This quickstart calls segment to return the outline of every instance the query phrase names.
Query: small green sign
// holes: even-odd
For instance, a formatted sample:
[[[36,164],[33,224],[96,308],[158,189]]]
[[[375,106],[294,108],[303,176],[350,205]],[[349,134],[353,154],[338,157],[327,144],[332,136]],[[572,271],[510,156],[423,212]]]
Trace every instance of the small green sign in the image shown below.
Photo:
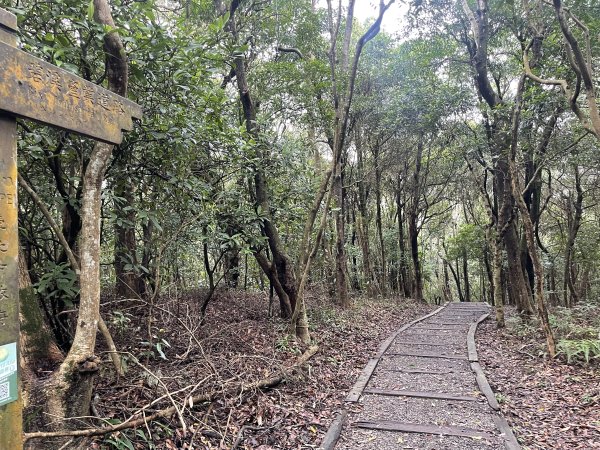
[[[17,374],[17,347],[16,343],[12,343],[0,346],[0,406],[16,401],[18,397]]]

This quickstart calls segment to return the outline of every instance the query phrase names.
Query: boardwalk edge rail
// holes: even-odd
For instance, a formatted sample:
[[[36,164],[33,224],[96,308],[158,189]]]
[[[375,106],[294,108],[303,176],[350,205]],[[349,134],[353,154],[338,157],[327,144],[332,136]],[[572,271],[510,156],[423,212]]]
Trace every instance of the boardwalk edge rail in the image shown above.
[[[475,373],[478,386],[481,391],[484,395],[490,407],[495,411],[501,413],[493,418],[494,422],[500,431],[504,439],[507,450],[521,450],[521,447],[508,423],[502,414],[500,406],[480,364],[476,348],[475,335],[479,324],[489,317],[491,313],[485,313],[479,317],[477,321],[471,324],[467,336],[468,355],[472,371]]]

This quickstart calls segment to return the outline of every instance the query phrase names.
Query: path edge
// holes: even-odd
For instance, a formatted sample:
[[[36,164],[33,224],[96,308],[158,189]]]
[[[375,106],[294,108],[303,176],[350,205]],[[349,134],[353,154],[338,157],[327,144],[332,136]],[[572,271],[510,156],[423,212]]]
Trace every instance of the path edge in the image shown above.
[[[442,311],[449,304],[446,303],[432,312],[426,315],[416,319],[403,326],[394,332],[384,341],[380,345],[374,358],[371,358],[363,370],[357,381],[344,401],[350,403],[354,403],[358,402],[366,385],[367,385],[381,358],[399,334],[417,323],[422,321]]]
[[[471,369],[475,374],[477,383],[481,391],[484,395],[490,407],[499,414],[493,419],[496,425],[501,432],[505,442],[505,446],[507,450],[521,450],[521,447],[516,438],[510,426],[503,415],[494,393],[479,362],[476,346],[475,337],[478,325],[490,316],[490,312],[480,316],[477,321],[471,324],[467,336],[467,340],[468,352]]]
[[[398,335],[413,325],[426,319],[438,313],[448,306],[449,302],[445,304],[428,314],[414,320],[403,326],[394,332],[384,341],[380,345],[374,358],[371,358],[363,370],[357,381],[346,398],[344,402],[353,403],[357,402],[371,377],[381,358]],[[341,409],[327,431],[318,450],[333,450],[338,441],[348,414],[346,409]],[[356,394],[356,400],[352,400],[354,391]]]
[[[322,441],[321,445],[316,450],[333,450],[341,434],[343,427],[345,421],[346,421],[348,415],[347,410],[343,409],[337,413],[336,417],[330,426]]]

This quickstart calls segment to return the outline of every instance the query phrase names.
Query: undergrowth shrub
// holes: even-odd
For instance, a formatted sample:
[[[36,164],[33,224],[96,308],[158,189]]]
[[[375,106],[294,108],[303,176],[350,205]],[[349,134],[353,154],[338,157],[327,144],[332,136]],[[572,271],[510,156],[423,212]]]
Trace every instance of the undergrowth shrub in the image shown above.
[[[574,360],[579,360],[583,359],[587,363],[593,360],[600,361],[600,339],[580,339],[576,340],[560,339],[557,345],[558,354],[563,354],[567,357],[567,361],[569,364]]]
[[[549,317],[550,324],[554,332],[557,343],[558,355],[565,357],[568,364],[581,363],[600,363],[600,304],[592,303],[582,303],[571,308],[559,307],[553,308]],[[522,337],[533,337],[539,332],[539,320],[535,316],[526,320],[517,315],[507,317],[506,324],[507,330],[512,334]]]
[[[584,362],[588,363],[600,362],[600,305],[593,303],[582,303],[571,308],[559,307],[555,308],[549,318],[550,322],[556,333],[558,354],[565,356],[568,364]]]

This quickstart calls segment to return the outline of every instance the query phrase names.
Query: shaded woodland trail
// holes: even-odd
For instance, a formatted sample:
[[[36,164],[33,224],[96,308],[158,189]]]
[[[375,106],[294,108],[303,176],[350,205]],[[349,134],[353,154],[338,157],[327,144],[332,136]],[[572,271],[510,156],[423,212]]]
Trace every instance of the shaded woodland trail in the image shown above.
[[[381,344],[375,357],[370,359],[358,380],[346,398],[346,407],[331,426],[322,444],[323,449],[386,449],[407,448],[430,449],[448,448],[457,449],[517,449],[521,448],[503,416],[498,412],[500,408],[479,363],[475,342],[476,326],[488,317],[491,308],[486,303],[452,303],[407,324],[394,333]]]

